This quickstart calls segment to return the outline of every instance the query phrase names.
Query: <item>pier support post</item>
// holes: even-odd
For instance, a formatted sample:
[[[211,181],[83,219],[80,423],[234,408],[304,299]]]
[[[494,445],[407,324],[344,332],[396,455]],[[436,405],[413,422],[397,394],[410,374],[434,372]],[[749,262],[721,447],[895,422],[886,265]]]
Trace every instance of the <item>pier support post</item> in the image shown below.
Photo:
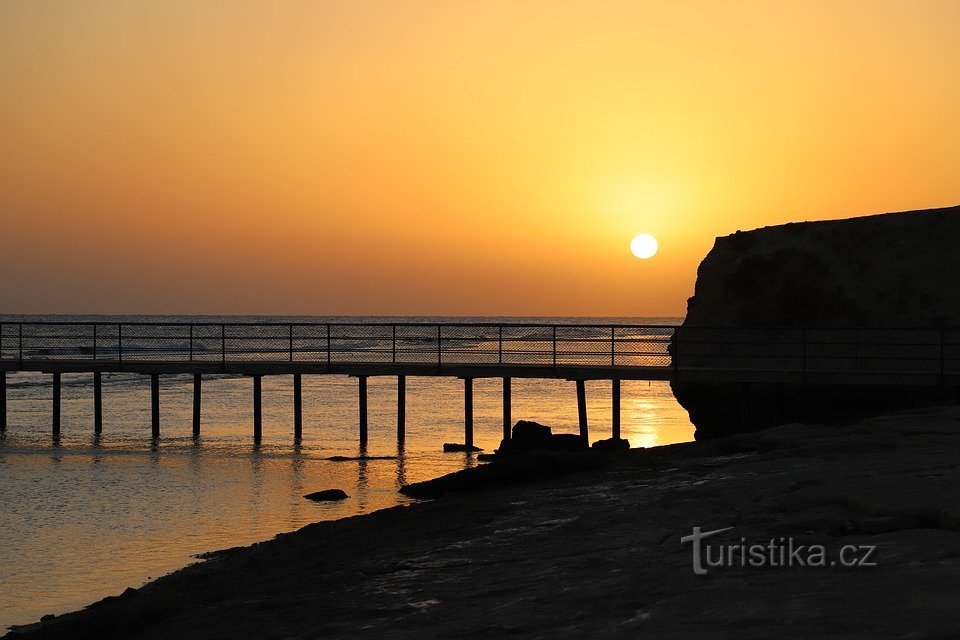
[[[473,378],[464,378],[464,444],[468,449],[473,446]]]
[[[398,444],[403,444],[405,441],[405,424],[406,402],[406,380],[405,375],[398,375],[397,382],[397,436]]]
[[[368,441],[368,424],[367,401],[367,375],[358,376],[359,395],[359,438],[361,447],[365,447]]]
[[[261,443],[262,435],[262,375],[257,374],[253,376],[253,400],[254,442],[257,446]]]
[[[158,440],[160,436],[160,413],[159,376],[158,372],[150,374],[151,380],[151,421],[152,429],[151,436],[153,440]]]
[[[52,420],[52,433],[54,440],[59,439],[60,435],[61,411],[61,372],[53,372],[53,379]]]
[[[294,413],[294,440],[299,442],[302,438],[302,375],[298,373],[293,376]]]
[[[7,425],[7,400],[6,379],[7,371],[0,371],[0,432],[5,432]]]
[[[612,410],[611,437],[614,439],[620,439],[621,435],[621,381],[618,379],[612,379]]]
[[[511,405],[511,378],[505,377],[503,380],[503,439],[508,441],[511,437],[512,408]]]
[[[585,381],[581,379],[576,380],[578,412],[580,436],[585,446],[589,446],[589,439],[585,390]]]
[[[193,409],[192,430],[194,438],[200,438],[201,407],[202,395],[202,377],[200,373],[195,373],[193,381]]]
[[[102,373],[98,371],[94,373],[94,435],[99,436],[102,432]]]

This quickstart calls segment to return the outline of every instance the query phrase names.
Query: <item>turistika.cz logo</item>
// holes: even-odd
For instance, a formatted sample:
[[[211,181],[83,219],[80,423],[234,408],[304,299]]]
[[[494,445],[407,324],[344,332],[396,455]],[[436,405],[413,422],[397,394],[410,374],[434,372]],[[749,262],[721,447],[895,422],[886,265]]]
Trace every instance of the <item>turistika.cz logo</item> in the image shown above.
[[[822,544],[797,544],[793,538],[787,537],[772,538],[764,542],[749,542],[743,537],[735,544],[707,544],[706,540],[730,531],[733,527],[704,531],[699,527],[693,527],[692,534],[680,538],[681,543],[692,543],[692,565],[695,575],[706,575],[710,569],[739,568],[789,568],[798,567],[831,568],[837,567],[844,568],[876,567],[876,545],[843,545],[834,555]]]

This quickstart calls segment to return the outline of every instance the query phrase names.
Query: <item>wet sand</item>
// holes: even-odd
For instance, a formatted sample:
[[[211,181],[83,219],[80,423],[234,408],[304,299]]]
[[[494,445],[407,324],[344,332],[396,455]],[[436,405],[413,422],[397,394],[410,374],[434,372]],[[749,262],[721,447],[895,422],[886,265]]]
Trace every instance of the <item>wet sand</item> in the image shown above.
[[[900,416],[877,417],[848,425],[787,425],[758,434],[634,451],[607,466],[493,490],[460,493],[433,501],[306,527],[268,542],[226,552],[80,612],[60,616],[14,637],[185,638],[521,637],[786,638],[955,637],[960,634],[957,576],[960,566],[960,408],[946,408]],[[832,557],[845,545],[875,545],[875,567],[713,567],[703,576],[693,574],[691,545],[679,542],[694,526],[709,530],[733,526],[715,542],[760,542],[790,536],[799,544],[821,544]]]

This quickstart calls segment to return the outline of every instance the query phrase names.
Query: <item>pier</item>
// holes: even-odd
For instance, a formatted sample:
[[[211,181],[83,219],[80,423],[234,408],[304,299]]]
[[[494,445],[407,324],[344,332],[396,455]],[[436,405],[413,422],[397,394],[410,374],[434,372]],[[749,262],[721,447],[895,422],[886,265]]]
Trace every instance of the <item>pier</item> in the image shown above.
[[[201,429],[202,381],[204,374],[243,374],[252,379],[253,439],[258,444],[262,436],[262,376],[292,375],[295,440],[302,437],[302,375],[347,375],[357,378],[358,438],[362,446],[368,441],[367,381],[370,376],[390,376],[397,380],[397,441],[402,444],[405,438],[406,376],[450,376],[464,380],[464,445],[473,444],[473,381],[478,378],[502,379],[503,438],[510,438],[512,378],[555,378],[575,382],[580,436],[589,443],[585,380],[610,380],[612,401],[612,437],[620,436],[620,389],[622,380],[644,380],[741,383],[746,400],[750,384],[823,384],[960,386],[960,328],[694,327],[669,325],[500,323],[234,323],[88,322],[0,322],[0,431],[7,428],[7,375],[21,371],[50,373],[53,387],[52,435],[59,437],[61,377],[62,373],[93,373],[94,433],[102,433],[102,373],[125,372],[149,376],[151,385],[151,438],[160,439],[160,375],[193,375],[193,435],[199,437]]]

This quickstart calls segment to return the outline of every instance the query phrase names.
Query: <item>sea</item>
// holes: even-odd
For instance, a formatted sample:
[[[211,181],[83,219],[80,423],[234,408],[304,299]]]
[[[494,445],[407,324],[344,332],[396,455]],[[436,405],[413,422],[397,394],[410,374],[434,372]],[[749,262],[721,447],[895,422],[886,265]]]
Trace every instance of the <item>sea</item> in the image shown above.
[[[150,381],[148,376],[126,373],[103,373],[103,433],[94,437],[92,373],[63,373],[61,435],[57,442],[51,441],[51,375],[22,372],[7,375],[7,431],[0,435],[0,629],[74,610],[198,561],[197,554],[262,541],[318,521],[348,517],[412,502],[398,492],[400,486],[477,465],[474,454],[441,452],[443,442],[463,442],[463,382],[457,378],[407,377],[406,439],[400,448],[396,436],[396,378],[371,376],[368,383],[369,441],[364,452],[358,446],[357,379],[339,375],[303,375],[303,438],[294,444],[292,375],[263,377],[263,436],[259,447],[252,440],[252,379],[238,375],[204,375],[201,439],[192,438],[192,376],[160,376],[161,438],[151,443]],[[618,318],[195,316],[38,316],[0,315],[0,322],[80,320],[114,322],[461,322],[679,325],[683,318],[642,317]],[[693,440],[694,429],[665,382],[623,381],[621,430],[633,447],[649,447]],[[551,426],[555,433],[578,433],[575,384],[564,380],[513,379],[512,418],[534,420]],[[502,433],[501,380],[477,379],[474,383],[475,444],[489,452],[497,447]],[[610,437],[611,382],[587,381],[586,388],[591,440]],[[314,503],[303,498],[308,492],[339,487],[350,496],[339,503]],[[388,459],[331,461],[332,456],[355,457],[362,453]]]

